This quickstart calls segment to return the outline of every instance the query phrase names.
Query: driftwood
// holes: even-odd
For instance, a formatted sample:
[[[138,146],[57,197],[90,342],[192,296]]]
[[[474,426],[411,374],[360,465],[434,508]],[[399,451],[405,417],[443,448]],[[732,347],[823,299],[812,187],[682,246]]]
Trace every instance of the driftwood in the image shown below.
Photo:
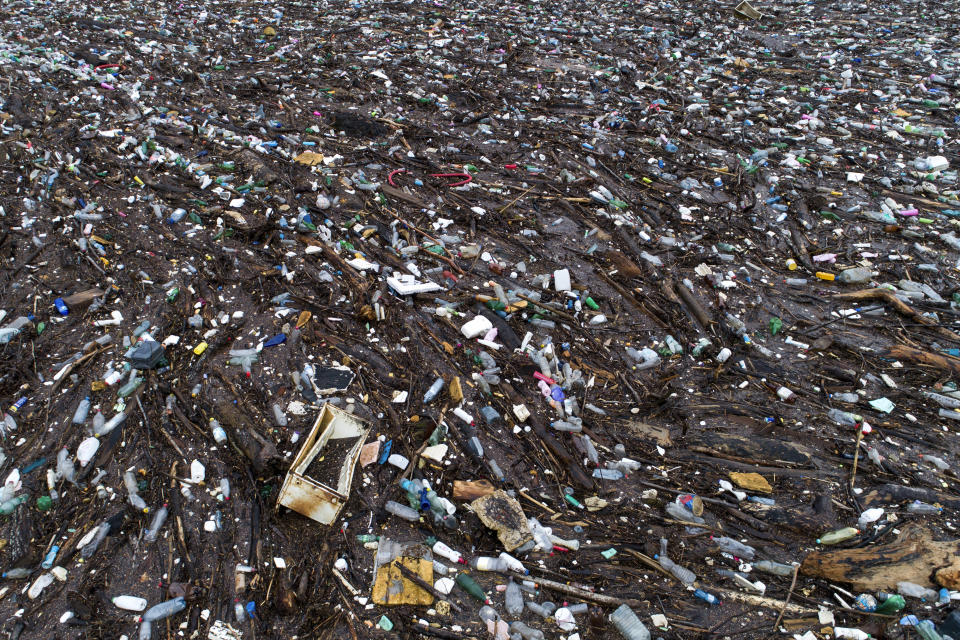
[[[953,357],[926,351],[902,345],[896,345],[889,348],[885,355],[886,357],[920,363],[950,372],[956,375],[960,375],[960,358]]]
[[[895,296],[893,292],[886,289],[875,288],[833,295],[833,299],[856,301],[867,301],[874,300],[884,302],[892,306],[897,313],[909,318],[915,322],[929,326],[940,334],[953,340],[960,341],[960,336],[946,328],[938,326],[935,321],[923,315]]]
[[[960,540],[934,541],[929,531],[918,525],[910,525],[904,529],[896,541],[886,545],[880,545],[859,549],[845,549],[812,552],[804,560],[799,571],[804,575],[821,577],[829,581],[850,584],[854,589],[868,591],[895,589],[898,582],[906,581],[929,587],[935,584],[951,589],[960,588]]]
[[[808,465],[811,460],[811,454],[805,447],[782,440],[757,437],[750,437],[714,432],[704,432],[689,437],[689,450],[729,459],[768,464],[778,463],[796,465]]]

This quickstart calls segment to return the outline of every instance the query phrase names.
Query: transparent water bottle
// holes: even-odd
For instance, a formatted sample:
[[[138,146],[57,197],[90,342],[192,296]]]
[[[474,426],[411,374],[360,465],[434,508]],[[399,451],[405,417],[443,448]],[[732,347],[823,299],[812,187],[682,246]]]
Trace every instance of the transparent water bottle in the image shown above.
[[[74,424],[82,424],[87,418],[91,404],[90,396],[86,396],[78,405],[73,415],[72,422]]]
[[[413,522],[419,521],[420,517],[419,512],[407,506],[391,500],[385,504],[385,508],[389,513],[406,520]]]
[[[660,554],[654,556],[663,568],[668,571],[682,583],[686,585],[692,585],[696,579],[696,575],[692,571],[673,562],[667,555],[667,547],[668,541],[664,538],[660,538]]]
[[[524,605],[523,597],[520,589],[516,583],[511,579],[508,583],[505,592],[505,606],[507,613],[513,616],[518,616],[522,613]]]
[[[181,596],[173,599],[156,604],[145,612],[142,617],[143,621],[151,622],[169,617],[184,610],[186,607],[185,599]]]
[[[163,525],[168,515],[168,509],[165,503],[154,515],[149,528],[145,533],[144,538],[147,542],[153,542],[157,539],[159,532]]]
[[[712,538],[713,541],[721,550],[748,561],[752,560],[755,554],[755,548],[741,543],[729,537],[722,536]]]
[[[628,605],[623,604],[610,615],[610,621],[623,637],[629,640],[650,640],[651,636],[649,631]]]

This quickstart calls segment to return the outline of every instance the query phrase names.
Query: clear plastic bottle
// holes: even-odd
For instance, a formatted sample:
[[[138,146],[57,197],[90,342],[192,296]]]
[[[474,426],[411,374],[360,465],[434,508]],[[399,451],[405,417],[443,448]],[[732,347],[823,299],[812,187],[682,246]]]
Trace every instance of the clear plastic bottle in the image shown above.
[[[111,526],[109,521],[103,521],[98,527],[96,533],[90,542],[87,543],[81,550],[81,557],[85,559],[92,557],[97,550],[99,546],[109,533]]]
[[[386,511],[396,516],[411,522],[417,522],[420,518],[419,512],[405,505],[404,505],[391,500],[386,502],[385,507]]]
[[[109,433],[115,428],[123,423],[126,419],[126,413],[121,411],[115,415],[109,420],[98,430],[96,424],[94,424],[94,435],[100,437],[101,437]]]
[[[619,607],[610,616],[610,621],[614,626],[626,640],[648,640],[652,637],[649,631],[632,610],[631,608],[624,604]]]
[[[674,519],[695,524],[704,524],[705,521],[702,517],[696,516],[689,510],[675,502],[668,502],[665,508],[666,512]]]
[[[553,611],[552,607],[547,607],[533,601],[527,601],[526,604],[527,609],[545,619],[547,619],[552,615]]]
[[[712,538],[713,541],[721,550],[748,561],[752,560],[755,554],[755,548],[741,543],[728,537],[722,536]]]
[[[437,397],[444,385],[444,380],[442,377],[438,377],[429,388],[425,394],[422,403],[427,404]]]
[[[505,592],[505,608],[508,614],[512,616],[518,616],[523,612],[524,601],[521,591],[517,584],[511,579],[508,583]]]
[[[862,419],[861,417],[855,414],[834,408],[832,408],[827,412],[828,417],[841,426],[856,426]]]
[[[95,434],[100,433],[102,430],[106,421],[101,411],[97,410],[94,416],[92,424],[92,432]]]
[[[43,590],[53,582],[54,578],[53,574],[49,572],[46,572],[38,577],[28,590],[27,594],[30,599],[33,600],[40,596]]]
[[[75,411],[72,418],[72,424],[83,424],[87,418],[91,404],[89,396],[87,396],[80,402]]]
[[[598,468],[593,470],[592,476],[595,478],[612,481],[616,481],[622,479],[624,476],[623,472],[618,469],[604,469]]]
[[[897,592],[901,595],[908,597],[919,598],[931,602],[936,602],[938,599],[938,593],[932,589],[907,581],[897,582]]]
[[[281,405],[275,403],[272,407],[273,412],[275,421],[278,427],[286,427],[288,424],[288,420],[286,415],[284,411],[280,406]]]
[[[133,472],[128,470],[124,473],[123,480],[128,493],[128,500],[133,507],[145,513],[148,512],[149,509],[143,498],[138,495],[139,488]]]
[[[544,635],[542,631],[532,628],[520,621],[515,621],[510,624],[510,634],[519,633],[524,640],[544,640]],[[647,640],[649,635],[644,638],[640,638],[637,640]]]
[[[918,500],[916,500],[907,506],[906,510],[910,513],[928,515],[934,515],[942,513],[942,507],[935,506]]]
[[[185,600],[182,596],[156,604],[145,612],[142,617],[143,621],[151,622],[169,617],[184,610],[186,606]]]
[[[692,571],[673,562],[667,555],[667,546],[668,542],[666,538],[660,538],[660,553],[654,556],[663,568],[668,571],[682,583],[686,585],[692,585],[696,580],[696,575]]]
[[[762,560],[752,564],[754,569],[775,575],[784,576],[792,576],[794,571],[794,566],[789,565],[767,560]]]
[[[72,460],[67,449],[63,448],[58,453],[57,460],[56,475],[72,484],[76,484],[76,471]]]
[[[165,503],[161,508],[156,511],[151,522],[149,529],[145,532],[144,539],[148,542],[154,542],[157,538],[162,527],[168,515],[168,509]]]
[[[215,442],[219,444],[225,442],[227,438],[226,432],[215,418],[210,418],[209,425]]]

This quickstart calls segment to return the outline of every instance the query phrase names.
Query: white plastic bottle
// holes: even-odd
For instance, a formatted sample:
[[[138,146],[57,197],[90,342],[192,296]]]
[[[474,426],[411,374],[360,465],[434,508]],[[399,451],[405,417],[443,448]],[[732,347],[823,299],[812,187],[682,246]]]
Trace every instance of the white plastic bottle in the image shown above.
[[[139,597],[127,595],[121,595],[112,598],[111,601],[118,608],[130,611],[143,611],[147,605],[147,600]]]

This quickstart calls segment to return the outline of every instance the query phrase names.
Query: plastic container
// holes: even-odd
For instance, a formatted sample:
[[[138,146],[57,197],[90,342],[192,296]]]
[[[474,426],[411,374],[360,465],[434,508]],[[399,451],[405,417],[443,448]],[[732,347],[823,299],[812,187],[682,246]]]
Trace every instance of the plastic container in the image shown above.
[[[117,607],[124,610],[140,612],[145,610],[148,603],[146,599],[134,596],[126,595],[112,597],[111,602]]]
[[[512,616],[518,616],[522,613],[524,604],[523,596],[519,587],[512,579],[507,584],[505,592],[505,608],[507,613]]]
[[[386,502],[385,506],[385,510],[398,517],[411,522],[418,522],[420,518],[419,512],[405,505],[404,505],[391,500]]]
[[[753,547],[746,545],[728,537],[716,537],[711,539],[721,550],[748,561],[750,561],[754,558],[755,550]]]
[[[627,640],[648,640],[652,637],[649,631],[632,610],[631,608],[624,604],[615,610],[610,616],[610,621],[620,634]]]
[[[155,605],[146,611],[142,617],[142,621],[151,622],[169,617],[186,609],[186,603],[184,597],[178,597],[173,599],[165,601]]]
[[[852,527],[846,527],[825,534],[816,540],[816,544],[829,545],[838,544],[856,537],[861,532],[857,529]]]

